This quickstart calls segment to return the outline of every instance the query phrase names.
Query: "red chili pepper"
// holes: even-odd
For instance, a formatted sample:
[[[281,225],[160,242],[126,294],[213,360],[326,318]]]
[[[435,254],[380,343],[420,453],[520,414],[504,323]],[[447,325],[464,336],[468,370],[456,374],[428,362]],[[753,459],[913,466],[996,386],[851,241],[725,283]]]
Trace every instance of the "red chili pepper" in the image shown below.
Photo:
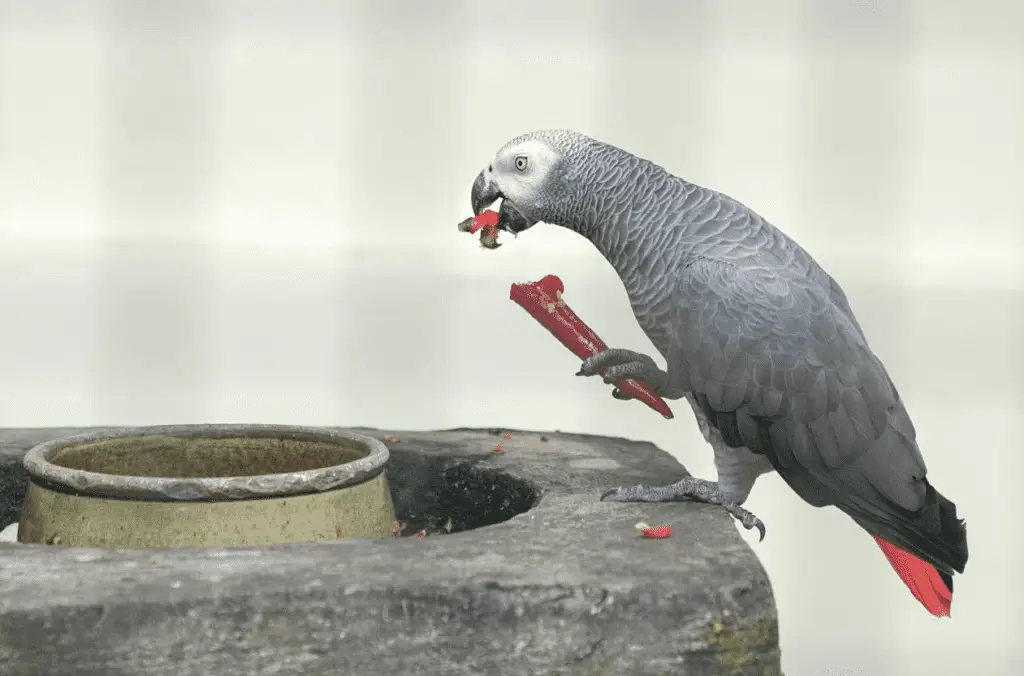
[[[672,532],[672,525],[666,525],[650,526],[647,524],[642,522],[635,525],[635,528],[640,531],[644,537],[654,539],[665,539],[671,536]]]
[[[607,345],[566,305],[561,296],[564,289],[561,279],[554,275],[548,275],[536,282],[513,284],[510,290],[510,298],[524,309],[580,359],[584,359],[607,349]],[[615,386],[669,419],[674,417],[667,403],[642,381],[629,378],[617,380]]]

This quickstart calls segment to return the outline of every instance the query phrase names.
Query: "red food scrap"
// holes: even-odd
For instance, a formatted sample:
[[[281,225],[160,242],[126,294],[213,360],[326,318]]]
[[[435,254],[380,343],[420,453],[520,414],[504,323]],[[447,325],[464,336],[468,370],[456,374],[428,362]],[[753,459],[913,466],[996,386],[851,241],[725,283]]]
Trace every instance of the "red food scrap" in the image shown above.
[[[341,529],[339,525],[337,528],[336,526],[336,535],[339,539],[341,536]]]
[[[426,536],[426,534],[425,529],[422,529],[416,533],[415,536],[417,538],[422,538]]]
[[[562,300],[563,282],[556,275],[548,275],[536,282],[512,284],[509,297],[524,309],[581,360],[607,349],[607,345]],[[617,380],[615,386],[669,419],[674,417],[667,403],[642,381],[629,378]]]
[[[495,452],[502,452],[504,449],[503,445],[494,445],[493,450]]]
[[[386,443],[392,443],[400,441],[400,437],[395,435],[385,435],[382,440]]]
[[[665,525],[651,526],[645,523],[641,522],[635,525],[635,527],[644,537],[654,539],[666,539],[672,535],[672,525]]]
[[[471,234],[475,233],[482,228],[496,228],[499,220],[499,213],[492,210],[486,210],[473,218],[469,231]]]
[[[502,434],[502,438],[507,440],[510,439],[511,439],[511,433],[507,432],[506,432]]]
[[[494,249],[502,246],[497,241],[499,231],[497,225],[499,218],[499,213],[492,210],[487,210],[474,217],[465,220],[459,224],[459,230],[473,234],[480,232],[480,242],[482,247],[490,249]]]

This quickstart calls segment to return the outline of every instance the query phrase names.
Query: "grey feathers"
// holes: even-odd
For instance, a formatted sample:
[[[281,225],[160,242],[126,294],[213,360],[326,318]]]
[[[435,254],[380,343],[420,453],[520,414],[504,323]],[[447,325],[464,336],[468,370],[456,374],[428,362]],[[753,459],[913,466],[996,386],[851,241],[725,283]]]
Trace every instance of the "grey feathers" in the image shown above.
[[[688,183],[648,161],[571,131],[550,131],[527,135],[550,142],[562,155],[560,170],[544,189],[558,196],[542,219],[573,229],[591,240],[614,267],[625,285],[637,320],[666,359],[673,386],[690,393],[727,445],[763,455],[797,493],[814,506],[837,505],[871,532],[913,552],[944,570],[962,570],[967,558],[966,539],[953,505],[928,485],[925,465],[905,406],[879,359],[873,354],[841,288],[800,246],[744,205],[726,195]]]

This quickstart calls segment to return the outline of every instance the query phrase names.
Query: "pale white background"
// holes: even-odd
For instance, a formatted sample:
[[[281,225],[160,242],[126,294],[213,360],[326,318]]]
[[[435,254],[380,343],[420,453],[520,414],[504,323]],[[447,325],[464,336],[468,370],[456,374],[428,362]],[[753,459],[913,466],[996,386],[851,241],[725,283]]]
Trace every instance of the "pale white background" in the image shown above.
[[[946,1],[551,2],[73,2],[0,0],[0,426],[247,421],[437,429],[460,425],[556,428],[652,440],[707,477],[712,460],[687,411],[667,422],[638,404],[616,402],[601,384],[572,377],[578,363],[506,297],[509,284],[556,272],[566,281],[568,301],[610,344],[650,351],[613,273],[584,239],[544,224],[491,253],[454,229],[467,212],[470,182],[504,140],[537,127],[573,127],[653,159],[680,175],[737,196],[797,238],[843,283],[870,338],[906,398],[935,482],[969,521],[971,557],[967,575],[957,579],[953,621],[933,619],[913,600],[867,535],[836,511],[808,508],[774,476],[762,478],[748,505],[768,523],[768,538],[754,547],[771,576],[778,600],[784,664],[788,676],[831,674],[1024,674],[1020,615],[1024,545],[1017,503],[1024,467],[1020,448],[1024,328],[1024,8],[1011,0],[965,3]]]

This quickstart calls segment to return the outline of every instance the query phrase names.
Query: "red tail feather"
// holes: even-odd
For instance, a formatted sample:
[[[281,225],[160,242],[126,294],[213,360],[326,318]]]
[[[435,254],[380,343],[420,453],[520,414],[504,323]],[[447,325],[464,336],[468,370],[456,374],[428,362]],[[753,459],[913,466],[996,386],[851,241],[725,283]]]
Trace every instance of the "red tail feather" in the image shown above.
[[[894,569],[918,601],[933,615],[943,617],[950,617],[950,611],[952,592],[945,583],[934,566],[877,536],[873,537]]]

